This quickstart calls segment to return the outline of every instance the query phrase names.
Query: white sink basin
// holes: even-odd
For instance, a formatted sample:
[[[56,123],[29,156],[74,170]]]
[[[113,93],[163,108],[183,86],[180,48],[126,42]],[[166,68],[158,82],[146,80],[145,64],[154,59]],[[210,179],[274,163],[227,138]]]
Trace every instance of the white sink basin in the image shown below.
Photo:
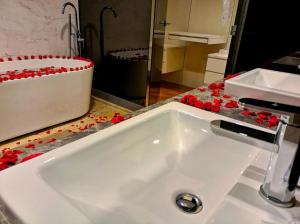
[[[217,119],[233,120],[215,114],[177,103],[170,103],[67,145],[46,154],[28,162],[15,166],[0,173],[0,196],[10,209],[25,223],[35,224],[72,223],[120,223],[124,224],[145,223],[153,223],[157,224],[168,223],[213,223],[222,214],[224,205],[228,200],[230,190],[237,185],[242,173],[261,152],[258,148],[220,136],[215,135],[211,130],[209,121]],[[180,211],[175,205],[175,198],[178,194],[185,192],[192,193],[200,197],[204,206],[203,210],[197,214],[187,214]],[[232,213],[224,214],[230,217],[237,211],[225,205]],[[245,213],[251,217],[246,209]],[[261,203],[265,203],[261,198]]]
[[[300,75],[281,72],[263,69],[255,69],[228,80],[226,80],[225,85],[225,93],[228,94],[235,95],[239,97],[246,97],[264,100],[286,104],[300,106]]]

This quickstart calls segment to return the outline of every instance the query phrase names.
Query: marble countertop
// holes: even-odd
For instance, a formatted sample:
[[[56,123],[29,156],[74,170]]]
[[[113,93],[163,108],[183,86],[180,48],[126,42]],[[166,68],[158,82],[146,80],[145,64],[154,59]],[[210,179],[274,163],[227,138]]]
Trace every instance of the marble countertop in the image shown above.
[[[228,99],[223,99],[223,90],[220,91],[220,96],[212,96],[213,91],[206,87],[208,86],[203,86],[203,87],[196,89],[190,91],[176,96],[169,99],[150,106],[141,109],[137,111],[131,112],[125,115],[125,119],[141,114],[158,107],[171,102],[178,101],[185,95],[190,94],[196,96],[199,100],[212,102],[216,98],[222,98],[225,104],[228,100],[238,100],[237,97],[232,96]],[[41,152],[45,153],[77,140],[83,138],[87,136],[114,125],[114,124],[108,121],[104,123],[100,123],[82,132],[74,133],[74,134],[58,140],[50,144],[40,146],[35,148],[31,153],[36,152]],[[263,126],[255,121],[255,117],[251,116],[246,116],[241,114],[244,110],[241,106],[234,108],[227,108],[222,106],[218,114],[225,116],[230,117],[237,120],[249,123],[256,125]],[[0,198],[0,223],[11,224],[19,224],[21,223],[8,209]],[[30,153],[23,155],[25,156]],[[202,88],[202,91],[199,90]],[[275,129],[276,127],[271,128]]]

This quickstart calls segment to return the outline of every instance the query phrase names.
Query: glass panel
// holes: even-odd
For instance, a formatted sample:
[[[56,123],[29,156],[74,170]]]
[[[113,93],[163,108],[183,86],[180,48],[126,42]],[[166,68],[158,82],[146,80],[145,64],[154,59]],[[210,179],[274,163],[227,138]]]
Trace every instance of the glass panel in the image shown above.
[[[80,14],[82,30],[85,40],[85,45],[82,56],[91,58],[96,63],[93,84],[93,88],[104,92],[141,105],[145,106],[148,70],[147,68],[148,64],[149,44],[151,20],[151,16],[152,0],[128,0],[124,1],[120,0],[109,1],[99,0],[83,0],[79,2],[80,4]]]

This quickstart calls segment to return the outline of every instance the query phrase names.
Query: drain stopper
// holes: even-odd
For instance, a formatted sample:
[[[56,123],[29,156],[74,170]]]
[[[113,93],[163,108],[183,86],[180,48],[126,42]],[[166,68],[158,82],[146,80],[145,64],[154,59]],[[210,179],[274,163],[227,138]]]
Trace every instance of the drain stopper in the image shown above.
[[[186,213],[194,214],[199,212],[203,209],[203,205],[201,200],[195,195],[188,193],[180,193],[176,198],[176,204],[178,208],[182,211]]]

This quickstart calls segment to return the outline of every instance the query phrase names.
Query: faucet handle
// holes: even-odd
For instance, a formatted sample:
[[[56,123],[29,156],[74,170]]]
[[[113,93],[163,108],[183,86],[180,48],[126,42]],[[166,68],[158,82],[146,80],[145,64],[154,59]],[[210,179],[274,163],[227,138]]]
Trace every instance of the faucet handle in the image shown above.
[[[240,98],[239,101],[240,104],[245,107],[258,107],[262,109],[264,109],[276,111],[280,113],[286,112],[289,113],[300,113],[300,107],[295,105],[291,105],[275,102],[265,100],[250,98]]]
[[[84,43],[85,45],[85,39],[79,36],[77,39],[77,41],[79,45],[80,51],[80,56],[82,52],[82,49],[86,48],[85,47]]]
[[[286,120],[288,119],[280,119],[280,122],[285,125],[296,128],[300,128],[300,124],[290,123]]]
[[[250,98],[240,98],[239,100],[239,104],[243,107],[251,108],[259,110],[265,110],[279,114],[282,114],[290,116],[290,122],[296,123],[300,123],[300,106],[298,105],[291,105],[275,102],[258,99]]]

